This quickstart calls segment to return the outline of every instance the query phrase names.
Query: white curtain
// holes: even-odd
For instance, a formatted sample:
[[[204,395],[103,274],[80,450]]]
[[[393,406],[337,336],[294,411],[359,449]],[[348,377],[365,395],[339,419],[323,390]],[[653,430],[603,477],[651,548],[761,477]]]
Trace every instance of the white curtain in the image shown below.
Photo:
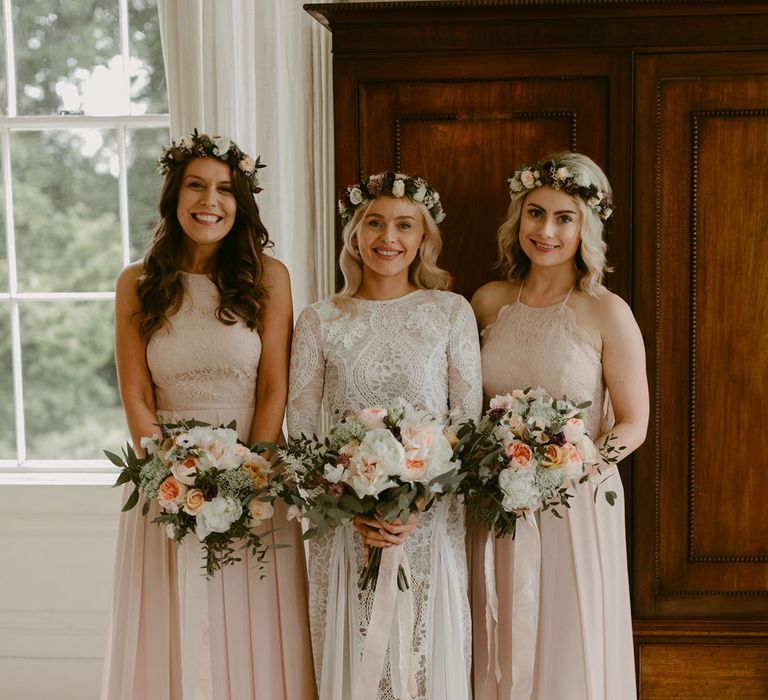
[[[249,155],[260,155],[268,167],[259,173],[263,191],[257,197],[261,217],[276,244],[275,255],[287,265],[291,273],[295,311],[333,292],[335,264],[334,235],[333,122],[332,118],[330,33],[302,9],[303,0],[157,0],[168,87],[172,138],[180,137],[194,128],[209,133],[231,136]]]

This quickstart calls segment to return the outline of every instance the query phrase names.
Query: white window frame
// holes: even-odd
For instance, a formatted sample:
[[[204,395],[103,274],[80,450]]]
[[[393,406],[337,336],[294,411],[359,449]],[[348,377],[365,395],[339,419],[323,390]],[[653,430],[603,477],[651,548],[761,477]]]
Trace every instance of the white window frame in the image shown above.
[[[50,129],[91,128],[108,128],[117,131],[119,169],[118,184],[119,214],[123,266],[130,262],[130,237],[128,213],[128,192],[126,148],[127,130],[138,128],[169,128],[170,120],[168,114],[130,115],[129,77],[126,69],[123,73],[125,102],[123,115],[113,116],[65,115],[17,116],[17,89],[13,41],[12,0],[2,0],[4,17],[7,107],[7,116],[0,116],[0,150],[2,154],[2,174],[4,190],[6,253],[8,272],[8,292],[0,291],[0,304],[10,303],[10,333],[17,459],[0,459],[0,483],[111,483],[116,470],[106,459],[70,459],[54,460],[26,459],[26,440],[19,307],[19,302],[72,300],[83,301],[114,300],[114,292],[34,292],[18,292],[10,142],[12,133]],[[120,40],[124,68],[129,65],[128,0],[118,0]]]

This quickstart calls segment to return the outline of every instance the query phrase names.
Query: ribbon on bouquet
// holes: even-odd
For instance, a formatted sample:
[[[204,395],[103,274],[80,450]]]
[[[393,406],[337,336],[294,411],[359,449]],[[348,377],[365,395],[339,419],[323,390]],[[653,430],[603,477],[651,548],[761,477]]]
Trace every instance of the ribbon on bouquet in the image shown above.
[[[412,648],[412,638],[414,623],[413,599],[411,589],[400,591],[397,584],[398,568],[403,567],[407,580],[411,582],[411,574],[404,545],[383,548],[371,615],[366,635],[362,656],[355,679],[353,696],[354,700],[373,700],[377,695],[388,645],[390,649],[390,663],[393,691],[398,700],[409,700],[417,694]]]
[[[535,516],[531,514],[518,520],[513,549],[511,629],[511,683],[510,700],[528,700],[532,697],[539,608],[541,550],[540,534]],[[502,671],[499,656],[498,629],[498,600],[496,586],[493,531],[488,532],[485,547],[484,568],[486,588],[486,624],[488,665],[485,673],[490,673],[491,658],[494,659],[496,682],[501,680]]]
[[[179,546],[177,563],[181,621],[181,670],[182,694],[183,698],[194,698],[201,694],[209,698],[212,690],[210,653],[208,631],[208,583],[200,569],[204,560],[202,546],[197,537],[189,535]]]

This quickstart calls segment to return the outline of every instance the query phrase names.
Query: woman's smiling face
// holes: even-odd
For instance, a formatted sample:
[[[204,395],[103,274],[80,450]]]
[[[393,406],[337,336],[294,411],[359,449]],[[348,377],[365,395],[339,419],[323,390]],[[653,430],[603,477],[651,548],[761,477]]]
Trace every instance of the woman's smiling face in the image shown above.
[[[548,186],[534,188],[526,197],[521,216],[519,232],[519,242],[522,249],[534,265],[549,267],[573,262],[580,245],[581,213],[573,197],[561,190],[556,190]]]

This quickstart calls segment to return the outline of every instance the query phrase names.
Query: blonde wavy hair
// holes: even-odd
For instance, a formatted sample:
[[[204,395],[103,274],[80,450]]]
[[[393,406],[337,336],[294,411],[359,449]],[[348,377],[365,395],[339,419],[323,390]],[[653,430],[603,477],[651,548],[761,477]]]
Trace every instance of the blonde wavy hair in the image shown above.
[[[424,231],[424,236],[417,255],[409,270],[409,281],[420,289],[431,289],[444,290],[450,288],[452,281],[450,274],[437,265],[437,260],[442,248],[442,240],[439,228],[424,204],[411,201],[421,214]],[[342,249],[339,259],[339,264],[344,280],[344,285],[338,296],[352,297],[358,290],[362,282],[363,274],[363,262],[357,249],[356,240],[366,215],[377,198],[361,205],[344,227],[342,233]],[[389,196],[384,194],[379,196]]]
[[[603,282],[605,273],[611,271],[606,258],[607,246],[603,238],[604,224],[596,212],[578,195],[570,195],[576,203],[581,215],[580,243],[575,260],[577,271],[576,285],[581,291],[591,296],[598,296],[604,289]],[[520,222],[526,197],[534,190],[527,189],[520,192],[512,192],[506,220],[497,231],[498,259],[497,265],[509,280],[522,282],[530,270],[531,262],[520,246],[519,239]],[[598,165],[586,155],[564,151],[547,156],[543,161],[555,161],[558,165],[567,167],[611,197],[612,193],[607,177]]]

